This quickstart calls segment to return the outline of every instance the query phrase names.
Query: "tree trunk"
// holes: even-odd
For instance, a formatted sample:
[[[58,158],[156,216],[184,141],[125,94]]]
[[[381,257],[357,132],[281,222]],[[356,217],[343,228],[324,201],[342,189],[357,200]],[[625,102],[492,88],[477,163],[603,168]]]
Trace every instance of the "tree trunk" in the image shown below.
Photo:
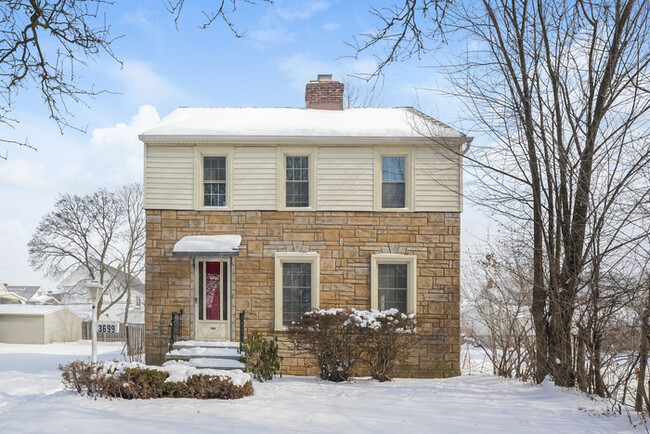
[[[576,369],[577,381],[579,389],[584,392],[587,392],[588,388],[588,381],[586,367],[586,353],[587,339],[588,335],[587,331],[584,327],[580,326],[579,327],[577,339],[576,358]]]
[[[650,402],[646,394],[645,385],[649,347],[650,317],[650,287],[648,291],[646,306],[645,304],[641,320],[639,352],[639,365],[637,379],[637,388],[635,400],[635,410],[639,412],[644,411],[644,402]],[[648,412],[650,413],[650,408],[647,408]],[[650,387],[650,380],[649,382],[649,389]]]

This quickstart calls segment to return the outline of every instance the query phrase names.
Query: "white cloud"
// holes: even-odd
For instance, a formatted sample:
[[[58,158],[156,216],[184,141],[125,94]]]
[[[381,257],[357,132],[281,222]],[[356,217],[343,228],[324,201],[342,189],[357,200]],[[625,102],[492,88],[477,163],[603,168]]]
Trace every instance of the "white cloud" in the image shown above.
[[[329,7],[329,3],[324,1],[302,1],[297,4],[293,4],[277,8],[277,15],[283,19],[289,21],[298,19],[299,20],[305,20],[310,18],[317,13],[327,9]]]
[[[48,168],[44,163],[38,162],[32,162],[21,159],[9,159],[0,164],[0,184],[5,186],[32,189],[40,188],[49,185],[51,181],[46,173]]]
[[[293,41],[295,37],[295,32],[288,31],[286,27],[281,25],[269,25],[264,25],[259,29],[251,32],[250,36],[257,46],[262,48],[274,45],[278,45],[287,42]]]
[[[97,178],[97,173],[101,173],[108,182],[119,184],[134,182],[142,182],[143,154],[143,146],[137,136],[160,121],[160,117],[155,107],[148,105],[144,105],[139,108],[138,113],[133,116],[128,124],[120,122],[111,127],[94,129],[90,141],[92,155],[90,159],[99,170],[94,171],[93,177]]]
[[[111,65],[108,70],[108,75],[113,79],[120,83],[120,91],[124,97],[138,104],[152,104],[157,105],[168,101],[172,101],[176,102],[188,99],[188,92],[175,84],[164,76],[155,71],[151,65],[145,62],[134,60],[128,60],[123,62],[123,66],[120,70],[119,66]]]
[[[322,25],[322,29],[327,32],[334,32],[336,31],[341,27],[340,24],[336,23],[325,23]]]
[[[287,26],[286,24],[298,20],[307,20],[319,12],[326,10],[329,6],[328,2],[318,0],[314,1],[303,1],[297,3],[280,6],[277,5],[259,21],[257,30],[252,31],[248,34],[258,47],[263,48],[289,42],[293,42],[296,38],[297,31],[288,30],[296,25]]]
[[[0,248],[0,279],[5,283],[20,285],[37,285],[41,283],[42,279],[40,273],[32,272],[26,265],[28,261],[27,244],[30,238],[30,232],[26,229],[21,221],[16,219],[11,219],[7,220],[0,220],[0,240],[2,240],[2,248]]]
[[[377,65],[375,60],[371,58],[351,59],[346,59],[327,61],[321,60],[304,53],[300,53],[283,58],[279,60],[278,65],[279,70],[285,74],[295,88],[302,88],[311,80],[315,79],[318,74],[333,74],[333,79],[340,80],[346,75],[353,74],[370,74],[376,69]]]

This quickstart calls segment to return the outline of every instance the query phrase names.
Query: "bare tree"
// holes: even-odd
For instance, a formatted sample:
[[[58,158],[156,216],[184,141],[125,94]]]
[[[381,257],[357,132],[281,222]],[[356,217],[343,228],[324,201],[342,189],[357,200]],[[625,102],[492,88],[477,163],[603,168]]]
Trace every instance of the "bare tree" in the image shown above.
[[[2,103],[0,110],[0,122],[13,126],[18,121],[9,116],[14,98],[20,89],[32,86],[38,88],[51,117],[61,129],[71,126],[69,104],[86,101],[86,97],[92,97],[101,92],[91,88],[83,88],[78,84],[77,69],[102,53],[116,59],[111,47],[114,38],[110,35],[110,26],[106,24],[104,12],[106,6],[113,3],[106,0],[73,0],[50,2],[39,0],[6,0],[0,9],[0,96]],[[5,139],[1,141],[32,147],[26,142]]]
[[[380,96],[381,90],[377,83],[370,83],[365,79],[349,74],[345,74],[342,82],[344,85],[344,94],[343,99],[344,107],[349,108],[354,108],[359,107],[363,108],[370,107],[378,107],[382,106],[382,101]]]
[[[220,21],[227,26],[236,37],[241,37],[245,34],[240,32],[232,20],[232,16],[237,10],[239,5],[255,5],[263,3],[274,4],[274,0],[217,0],[209,2],[209,6],[201,10],[204,21],[201,27],[205,29],[211,26],[216,21]],[[177,27],[185,6],[185,0],[163,0],[166,8],[174,17]]]
[[[97,307],[99,316],[128,295],[138,276],[142,272],[144,259],[145,225],[142,207],[142,187],[138,184],[132,184],[114,192],[101,189],[92,194],[84,195],[62,195],[54,206],[54,210],[43,217],[28,245],[31,266],[38,270],[44,270],[50,277],[59,277],[72,270],[81,267],[89,278],[100,281],[104,289]],[[120,278],[120,274],[112,270],[120,270],[125,278]],[[109,293],[112,297],[104,298]]]
[[[465,282],[463,292],[466,308],[462,315],[467,328],[466,335],[476,345],[483,349],[493,368],[493,373],[505,377],[513,377],[528,381],[534,377],[534,365],[531,361],[534,353],[534,336],[529,308],[531,296],[532,284],[531,268],[527,262],[525,255],[512,251],[513,244],[503,245],[496,244],[489,247],[488,252],[477,257],[473,255],[463,274]]]
[[[62,133],[67,127],[83,131],[84,126],[70,120],[74,117],[72,106],[78,104],[87,105],[90,99],[104,92],[91,85],[85,87],[80,84],[79,70],[87,66],[87,62],[106,55],[120,63],[112,47],[113,42],[121,36],[112,36],[106,13],[115,2],[111,0],[74,0],[56,1],[34,0],[4,0],[0,10],[0,123],[15,127],[19,120],[10,116],[16,97],[21,89],[32,88],[38,89],[51,118],[55,121]],[[231,19],[240,4],[272,3],[272,0],[220,0],[209,5],[202,13],[205,19],[204,28],[219,20],[225,23],[237,37],[241,36]],[[160,0],[178,23],[185,4],[185,0]],[[23,140],[0,138],[0,142],[36,149],[27,139]],[[0,158],[7,159],[6,151]]]
[[[533,288],[531,308],[535,329],[537,355],[536,366],[537,382],[550,372],[559,386],[574,385],[572,333],[579,293],[588,290],[587,282],[605,258],[645,235],[638,231],[638,205],[648,200],[648,185],[641,180],[650,158],[648,128],[650,105],[650,6],[648,1],[628,1],[576,2],[528,0],[483,0],[458,2],[405,0],[396,7],[374,11],[381,19],[379,31],[368,35],[357,47],[360,51],[373,49],[385,43],[384,60],[380,67],[409,55],[426,53],[427,41],[436,43],[440,34],[469,41],[466,54],[445,69],[454,87],[453,93],[460,95],[477,127],[492,138],[492,145],[477,149],[468,157],[479,166],[485,194],[482,198],[503,216],[532,235]],[[602,249],[594,250],[597,241]]]

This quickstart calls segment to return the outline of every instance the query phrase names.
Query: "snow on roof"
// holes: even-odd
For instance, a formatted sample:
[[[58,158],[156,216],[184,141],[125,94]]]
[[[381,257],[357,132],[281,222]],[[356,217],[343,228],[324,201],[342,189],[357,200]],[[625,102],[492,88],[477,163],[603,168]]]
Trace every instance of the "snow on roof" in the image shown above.
[[[39,286],[28,286],[10,285],[6,285],[7,290],[24,298],[28,300],[42,287]]]
[[[441,137],[464,138],[464,134],[410,107],[384,108],[352,108],[341,110],[319,110],[299,108],[214,108],[180,107],[160,121],[157,125],[140,135],[140,139],[144,141],[160,139],[169,136],[192,138],[241,138],[304,137],[330,137],[334,138],[351,137],[416,138],[427,137]]]
[[[40,305],[31,305],[9,304],[0,304],[0,315],[19,315],[40,316],[45,315],[58,310],[65,309],[70,311],[76,314],[76,313],[64,306]]]
[[[204,236],[188,236],[184,237],[175,244],[173,250],[174,255],[186,256],[189,255],[197,256],[218,255],[233,255],[238,254],[242,238],[240,235],[208,235]]]

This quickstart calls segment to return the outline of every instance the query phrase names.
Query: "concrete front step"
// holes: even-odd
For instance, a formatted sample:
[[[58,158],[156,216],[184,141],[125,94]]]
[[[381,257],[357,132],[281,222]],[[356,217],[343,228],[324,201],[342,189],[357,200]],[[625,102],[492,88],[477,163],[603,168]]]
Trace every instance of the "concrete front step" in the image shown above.
[[[240,342],[225,341],[221,342],[203,341],[176,341],[173,346],[174,349],[189,348],[201,347],[206,348],[232,348],[239,349],[240,345]]]
[[[229,370],[239,369],[243,371],[245,370],[245,365],[237,360],[227,359],[203,358],[193,358],[186,361],[177,361],[180,363],[197,368]]]
[[[174,349],[167,353],[168,358],[182,359],[199,358],[210,358],[239,359],[240,355],[238,349],[232,348],[225,348],[215,347],[211,348],[207,347],[192,347],[186,348]]]
[[[197,341],[178,341],[173,345],[173,349],[165,355],[167,360],[174,360],[184,364],[198,368],[221,369],[227,370],[240,369],[245,370],[245,365],[238,360],[242,355],[239,351],[239,342],[219,342]]]

